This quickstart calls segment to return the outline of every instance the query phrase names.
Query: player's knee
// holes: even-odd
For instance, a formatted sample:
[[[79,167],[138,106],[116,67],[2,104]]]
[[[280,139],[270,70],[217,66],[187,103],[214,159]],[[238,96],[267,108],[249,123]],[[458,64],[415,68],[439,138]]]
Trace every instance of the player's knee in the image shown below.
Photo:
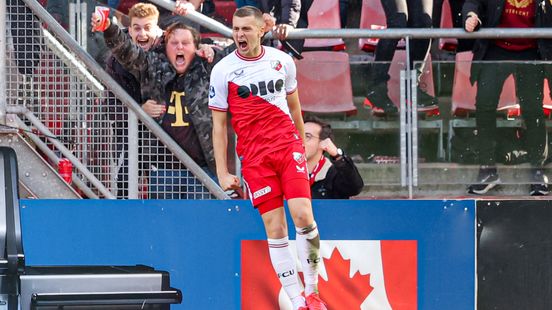
[[[293,220],[296,227],[306,227],[313,224],[314,221],[312,209],[310,200],[305,198],[298,198],[296,199],[292,199],[288,200],[288,204],[290,208]]]
[[[279,223],[274,222],[270,223],[265,223],[265,227],[266,233],[268,238],[273,239],[277,239],[285,237],[288,235],[288,231],[286,223]]]

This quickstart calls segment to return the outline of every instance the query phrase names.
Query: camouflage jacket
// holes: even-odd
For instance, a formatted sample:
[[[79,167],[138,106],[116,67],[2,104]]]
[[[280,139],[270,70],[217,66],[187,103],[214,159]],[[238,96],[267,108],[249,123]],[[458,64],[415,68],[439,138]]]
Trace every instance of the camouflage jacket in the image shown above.
[[[117,26],[112,24],[104,33],[106,44],[111,50],[116,59],[140,81],[142,97],[144,101],[150,99],[166,104],[167,92],[167,85],[178,77],[164,52],[164,46],[160,45],[146,52],[132,42],[131,37],[126,34]],[[211,70],[215,63],[222,58],[223,54],[217,54],[214,62],[210,64],[204,59],[195,57],[187,71],[184,78],[185,92],[190,95],[186,97],[192,122],[201,145],[205,159],[210,169],[215,172],[215,165],[212,141],[212,116],[208,106],[208,100],[209,78]],[[175,141],[181,146],[184,141]]]

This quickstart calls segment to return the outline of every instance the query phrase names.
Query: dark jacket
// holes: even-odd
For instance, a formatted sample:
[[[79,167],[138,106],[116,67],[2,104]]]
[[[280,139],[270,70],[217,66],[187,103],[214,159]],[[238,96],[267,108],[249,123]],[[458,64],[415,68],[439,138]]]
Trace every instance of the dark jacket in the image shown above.
[[[112,24],[103,34],[107,45],[119,62],[133,74],[140,81],[142,101],[152,99],[159,103],[167,104],[167,86],[176,79],[177,75],[166,56],[162,45],[148,52],[133,44],[132,39],[116,26]],[[184,99],[189,109],[189,113],[207,164],[212,171],[216,171],[212,141],[212,117],[208,105],[209,75],[216,61],[210,64],[205,60],[196,56],[184,76],[184,90],[187,95]],[[186,141],[175,141],[182,146]],[[216,60],[220,59],[223,55],[216,55]]]
[[[464,26],[469,12],[475,12],[483,23],[478,27],[489,28],[493,28],[498,27],[504,8],[506,0],[466,0],[462,8],[463,24]],[[536,0],[535,28],[547,28],[552,27],[552,6],[550,0]],[[487,39],[477,39],[474,45],[473,52],[473,61],[484,60],[491,40]],[[552,40],[548,39],[538,39],[537,42],[539,54],[542,60],[552,60]]]
[[[289,24],[296,28],[300,16],[301,10],[301,0],[260,0],[259,2],[260,10],[264,13],[271,13],[276,19],[276,24]]]
[[[352,196],[358,195],[361,192],[364,185],[363,181],[352,159],[345,155],[333,162],[327,159],[320,171],[316,174],[314,182],[311,186],[312,199],[348,199]]]

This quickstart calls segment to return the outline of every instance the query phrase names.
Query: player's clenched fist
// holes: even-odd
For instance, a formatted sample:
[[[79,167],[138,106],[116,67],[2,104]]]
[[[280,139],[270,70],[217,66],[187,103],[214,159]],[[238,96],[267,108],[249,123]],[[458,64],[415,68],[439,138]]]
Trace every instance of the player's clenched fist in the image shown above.
[[[226,174],[224,175],[218,176],[219,182],[220,185],[223,190],[235,190],[240,188],[240,181],[238,177],[234,175],[230,174]]]

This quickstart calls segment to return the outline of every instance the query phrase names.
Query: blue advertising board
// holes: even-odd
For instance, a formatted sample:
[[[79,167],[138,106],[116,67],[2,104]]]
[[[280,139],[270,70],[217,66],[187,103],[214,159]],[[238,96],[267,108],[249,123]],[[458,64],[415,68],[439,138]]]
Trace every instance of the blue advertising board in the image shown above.
[[[266,240],[260,216],[247,201],[151,201],[133,200],[123,201],[101,200],[21,200],[21,212],[26,265],[129,265],[144,264],[170,273],[172,286],[183,291],[183,302],[172,309],[243,309],[242,248],[243,240]],[[382,241],[381,250],[386,240],[409,240],[415,244],[415,304],[402,309],[440,310],[445,309],[475,309],[475,201],[398,200],[381,201],[377,200],[327,200],[313,202],[316,218],[324,244],[358,244],[350,242]],[[373,273],[371,280],[374,296],[377,291],[377,278]],[[373,301],[366,297],[364,306]],[[351,255],[342,253],[344,261]],[[291,229],[290,239],[294,239],[294,233]]]

